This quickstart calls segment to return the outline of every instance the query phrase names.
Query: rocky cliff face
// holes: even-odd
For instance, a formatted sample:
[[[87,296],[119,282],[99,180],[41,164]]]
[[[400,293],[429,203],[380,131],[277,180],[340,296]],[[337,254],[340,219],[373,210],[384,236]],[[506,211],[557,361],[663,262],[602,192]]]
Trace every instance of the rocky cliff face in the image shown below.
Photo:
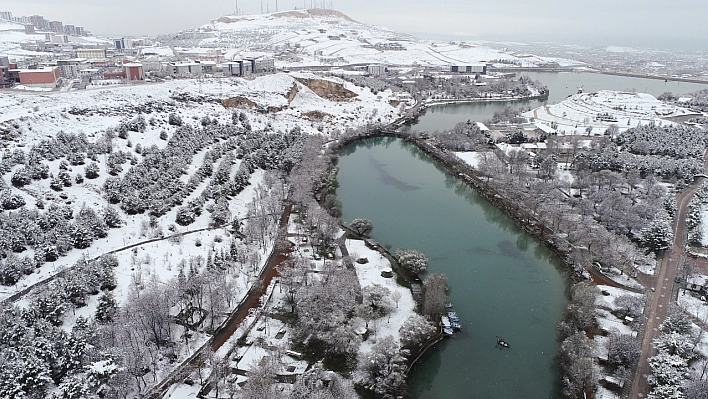
[[[297,81],[307,87],[320,97],[332,101],[342,102],[343,101],[349,101],[359,95],[345,88],[342,84],[322,79],[316,79],[296,78]]]

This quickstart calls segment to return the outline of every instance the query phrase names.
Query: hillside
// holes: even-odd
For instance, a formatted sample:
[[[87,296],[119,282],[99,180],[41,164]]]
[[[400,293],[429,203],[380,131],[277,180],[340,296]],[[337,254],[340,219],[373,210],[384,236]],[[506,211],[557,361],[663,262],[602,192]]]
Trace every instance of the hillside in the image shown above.
[[[387,28],[360,23],[339,12],[315,9],[310,9],[257,15],[225,16],[212,21],[208,24],[179,34],[173,44],[187,47],[206,47],[226,49],[227,56],[248,52],[267,52],[276,54],[276,65],[282,67],[383,63],[390,65],[446,66],[452,64],[472,64],[499,61],[507,65],[536,66],[555,62],[561,65],[573,63],[567,60],[539,57],[527,54],[514,54],[471,43],[450,43],[420,39],[409,35],[396,32]]]
[[[565,134],[587,134],[588,130],[597,134],[601,134],[612,125],[617,126],[619,132],[630,128],[653,123],[658,125],[672,123],[696,114],[684,108],[667,104],[648,94],[610,91],[601,91],[594,93],[581,93],[570,96],[558,104],[542,106],[528,112],[523,115],[534,119],[538,122],[556,127],[556,130]]]
[[[31,34],[26,33],[23,25],[2,20],[0,20],[0,56],[7,56],[12,60],[18,60],[27,57],[37,56],[45,58],[54,57],[56,53],[26,50],[22,48],[23,44],[34,44],[45,40],[45,35],[42,31]],[[90,36],[69,36],[68,41],[79,46],[84,45],[90,46],[97,45],[106,45],[111,44],[109,40],[99,38]]]

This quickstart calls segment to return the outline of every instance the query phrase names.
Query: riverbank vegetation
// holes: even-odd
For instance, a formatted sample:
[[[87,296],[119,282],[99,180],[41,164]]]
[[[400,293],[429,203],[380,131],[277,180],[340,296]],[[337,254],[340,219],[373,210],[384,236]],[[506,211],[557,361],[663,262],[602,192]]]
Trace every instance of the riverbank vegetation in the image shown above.
[[[463,123],[448,131],[431,134],[401,133],[400,136],[440,161],[446,168],[477,188],[484,196],[511,215],[524,227],[555,249],[570,267],[576,281],[587,279],[590,272],[599,275],[599,269],[610,275],[616,285],[626,284],[633,289],[640,285],[629,278],[640,273],[652,273],[656,264],[655,256],[671,246],[673,239],[670,221],[676,211],[675,192],[692,180],[694,175],[702,172],[703,155],[706,148],[705,133],[697,129],[652,125],[631,129],[613,140],[609,137],[580,138],[551,136],[547,138],[547,150],[532,153],[510,146],[490,147],[488,137],[473,123]],[[559,354],[567,394],[570,398],[591,390],[598,383],[597,360],[592,351],[594,330],[593,312],[569,308],[568,317],[559,327],[559,336],[564,343]],[[603,348],[610,354],[604,370],[610,381],[628,381],[636,367],[638,342],[630,332],[604,331]],[[635,306],[622,299],[615,306],[614,317],[620,321],[628,317],[633,332],[643,329],[642,302]],[[449,151],[477,150],[474,166],[466,164]],[[649,142],[658,136],[663,144],[654,148]],[[686,140],[691,141],[690,151],[682,143]],[[344,136],[342,141],[349,142],[357,138]]]

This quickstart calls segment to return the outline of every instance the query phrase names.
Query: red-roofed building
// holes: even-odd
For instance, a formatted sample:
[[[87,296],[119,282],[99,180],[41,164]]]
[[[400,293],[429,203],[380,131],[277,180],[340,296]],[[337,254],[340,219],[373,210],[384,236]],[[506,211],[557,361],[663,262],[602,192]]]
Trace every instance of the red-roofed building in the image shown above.
[[[145,79],[143,65],[140,63],[125,63],[124,66],[125,72],[125,76],[128,81],[143,80]]]
[[[57,87],[60,77],[60,72],[58,67],[47,67],[39,69],[24,69],[16,70],[19,76],[20,84],[32,87],[36,87],[53,88]]]

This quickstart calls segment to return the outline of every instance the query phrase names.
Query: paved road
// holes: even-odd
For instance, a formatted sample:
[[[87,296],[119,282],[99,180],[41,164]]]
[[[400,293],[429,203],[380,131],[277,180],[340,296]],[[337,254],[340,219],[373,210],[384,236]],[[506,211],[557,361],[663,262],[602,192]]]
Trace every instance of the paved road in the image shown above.
[[[673,300],[673,293],[675,286],[674,279],[677,274],[685,248],[687,235],[686,226],[686,220],[688,205],[703,181],[704,177],[699,177],[687,188],[677,196],[677,211],[673,222],[674,240],[673,247],[662,256],[654,293],[652,293],[647,323],[642,344],[642,350],[637,369],[631,388],[630,398],[646,398],[650,390],[647,378],[652,372],[647,359],[657,354],[652,345],[653,340],[657,338],[659,326],[667,316],[667,308]],[[704,156],[704,171],[708,166],[708,151]]]

